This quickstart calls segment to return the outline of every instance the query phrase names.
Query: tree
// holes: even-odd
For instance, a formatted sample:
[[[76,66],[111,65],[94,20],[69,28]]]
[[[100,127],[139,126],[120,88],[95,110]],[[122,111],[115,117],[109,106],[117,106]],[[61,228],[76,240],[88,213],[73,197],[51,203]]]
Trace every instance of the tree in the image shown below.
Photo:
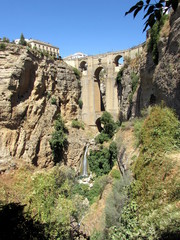
[[[101,123],[102,125],[103,123],[103,130],[102,132],[106,134],[108,134],[109,138],[113,138],[112,137],[114,134],[117,127],[114,121],[112,116],[109,112],[105,111],[105,113],[104,111],[100,119]]]
[[[66,150],[68,145],[67,136],[67,130],[63,121],[60,114],[55,122],[55,127],[54,125],[55,130],[52,134],[52,136],[49,142],[50,142],[50,144],[54,158],[54,162],[57,163],[61,161],[62,160],[64,151]]]
[[[25,46],[27,45],[27,41],[26,43],[23,33],[21,33],[19,44]]]
[[[143,18],[143,19],[147,18],[143,31],[145,31],[148,26],[151,28],[156,23],[154,22],[160,21],[161,17],[165,14],[168,13],[166,12],[172,8],[175,12],[178,6],[178,0],[161,0],[157,1],[151,0],[143,0],[139,1],[126,12],[125,15],[134,12],[133,17],[134,15],[134,19],[140,10],[144,9],[145,14]]]

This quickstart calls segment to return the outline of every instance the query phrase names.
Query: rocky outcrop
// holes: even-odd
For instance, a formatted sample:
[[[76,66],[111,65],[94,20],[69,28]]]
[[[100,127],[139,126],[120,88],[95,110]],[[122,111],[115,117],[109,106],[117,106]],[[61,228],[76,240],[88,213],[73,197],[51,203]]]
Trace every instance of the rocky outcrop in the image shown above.
[[[159,60],[157,66],[153,61],[152,53],[146,51],[146,45],[143,53],[135,59],[130,60],[128,64],[126,63],[128,67],[124,69],[123,74],[119,88],[119,100],[120,116],[120,120],[129,120],[129,119],[140,115],[142,110],[153,104],[159,104],[163,101],[167,106],[174,109],[180,118],[180,4],[179,7],[175,12],[171,14],[170,19],[170,23],[167,22],[160,34],[160,39],[158,45]],[[136,90],[132,95],[132,84],[131,73],[135,72],[139,77],[139,85]],[[162,34],[164,30],[166,34]],[[134,64],[136,60],[136,67]],[[131,95],[131,99],[129,98]]]
[[[61,115],[66,122],[78,116],[79,109],[77,104],[81,93],[79,81],[76,78],[73,70],[60,60],[51,60],[44,57],[40,58],[36,56],[29,50],[24,47],[8,44],[7,43],[5,51],[0,51],[0,164],[1,168],[7,168],[7,166],[14,166],[18,160],[34,164],[35,166],[46,167],[53,164],[51,151],[49,142],[53,129],[53,122],[59,112]]]
[[[151,54],[148,54],[146,58],[146,62],[142,65],[140,73],[141,79],[141,88],[140,107],[141,109],[155,103],[159,103],[163,100],[167,106],[171,107],[171,108],[175,109],[176,113],[180,116],[180,5],[176,12],[171,14],[170,21],[170,31],[167,37],[161,36],[158,46],[159,57],[159,61],[157,66],[154,65]]]

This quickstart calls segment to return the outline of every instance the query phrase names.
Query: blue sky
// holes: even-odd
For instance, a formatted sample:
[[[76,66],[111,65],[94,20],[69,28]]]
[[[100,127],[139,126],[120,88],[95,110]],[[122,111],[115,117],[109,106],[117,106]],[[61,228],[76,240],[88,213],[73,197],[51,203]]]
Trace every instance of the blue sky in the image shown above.
[[[27,1],[23,0],[9,0],[1,2],[1,18],[0,37],[7,37],[11,40],[19,38],[22,32],[26,38],[31,38],[40,40],[51,43],[51,44],[59,47],[61,56],[64,57],[79,51],[91,55],[113,51],[123,50],[139,44],[145,41],[145,33],[142,32],[144,25],[142,11],[134,20],[132,14],[124,16],[127,10],[138,1],[136,0],[50,0],[31,0]]]

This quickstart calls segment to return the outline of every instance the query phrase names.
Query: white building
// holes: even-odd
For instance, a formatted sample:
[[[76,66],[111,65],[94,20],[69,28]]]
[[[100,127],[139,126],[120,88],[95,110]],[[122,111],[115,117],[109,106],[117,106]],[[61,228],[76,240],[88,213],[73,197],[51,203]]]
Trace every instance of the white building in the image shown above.
[[[70,60],[80,58],[87,57],[87,55],[83,53],[79,52],[75,53],[71,55],[64,58],[62,59],[66,60]]]
[[[31,45],[32,48],[37,48],[39,50],[48,52],[50,55],[59,56],[59,48],[52,45],[48,43],[33,39],[25,39],[26,42]],[[15,42],[17,44],[19,43],[20,39],[16,39]]]

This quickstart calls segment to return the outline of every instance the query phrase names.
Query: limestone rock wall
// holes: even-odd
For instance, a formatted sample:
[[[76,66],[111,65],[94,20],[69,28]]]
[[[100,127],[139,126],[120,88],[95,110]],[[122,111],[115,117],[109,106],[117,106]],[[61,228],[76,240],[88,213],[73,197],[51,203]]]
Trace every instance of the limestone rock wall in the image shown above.
[[[159,54],[159,62],[157,66],[153,65],[151,53],[147,55],[145,63],[143,64],[140,72],[141,78],[141,87],[140,108],[142,109],[152,103],[159,103],[163,100],[166,105],[174,109],[180,118],[180,5],[176,12],[171,15],[170,20],[170,31],[168,37],[161,37],[158,48]]]
[[[171,14],[170,19],[170,27],[169,32],[164,37],[162,34],[158,44],[159,60],[158,65],[155,65],[153,61],[152,54],[147,52],[146,47],[141,55],[139,60],[137,58],[137,64],[139,61],[139,67],[138,65],[134,66],[132,61],[128,66],[128,68],[124,70],[120,85],[119,86],[119,98],[120,120],[127,120],[136,116],[139,116],[141,111],[142,110],[150,105],[159,104],[163,101],[169,107],[173,108],[176,112],[180,119],[180,5],[176,12]],[[132,91],[132,82],[130,76],[133,71],[139,75],[139,85],[136,90],[130,102],[129,97]]]
[[[58,113],[61,113],[62,117],[67,121],[77,117],[79,109],[77,104],[81,93],[79,81],[75,77],[73,70],[62,61],[58,60],[55,61],[37,57],[24,47],[8,44],[5,51],[0,51],[0,168],[5,169],[9,166],[14,166],[17,161],[26,162],[42,167],[46,167],[53,164],[51,151],[49,141],[53,128],[53,123]]]

